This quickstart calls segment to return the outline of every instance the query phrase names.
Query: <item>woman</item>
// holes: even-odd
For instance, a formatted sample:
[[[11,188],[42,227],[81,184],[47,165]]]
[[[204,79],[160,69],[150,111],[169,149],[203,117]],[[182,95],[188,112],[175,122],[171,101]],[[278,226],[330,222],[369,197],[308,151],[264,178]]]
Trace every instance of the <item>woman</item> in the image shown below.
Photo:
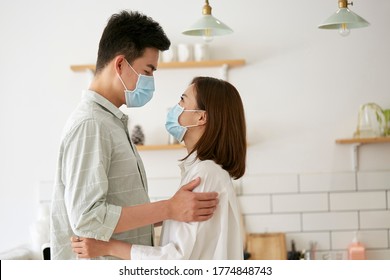
[[[180,142],[184,141],[188,154],[181,162],[181,186],[197,177],[201,177],[201,184],[193,191],[200,192],[215,191],[219,193],[219,204],[213,216],[210,220],[203,222],[184,223],[171,220],[164,221],[160,241],[160,246],[155,247],[129,244],[116,240],[106,242],[85,238],[73,239],[72,246],[74,251],[81,258],[92,258],[104,255],[110,255],[125,259],[243,259],[243,248],[240,223],[240,214],[237,200],[233,187],[232,179],[237,179],[243,176],[245,172],[246,152],[246,126],[243,106],[239,93],[233,85],[225,81],[209,77],[196,77],[182,95],[180,102],[171,109],[167,115],[166,130]]]

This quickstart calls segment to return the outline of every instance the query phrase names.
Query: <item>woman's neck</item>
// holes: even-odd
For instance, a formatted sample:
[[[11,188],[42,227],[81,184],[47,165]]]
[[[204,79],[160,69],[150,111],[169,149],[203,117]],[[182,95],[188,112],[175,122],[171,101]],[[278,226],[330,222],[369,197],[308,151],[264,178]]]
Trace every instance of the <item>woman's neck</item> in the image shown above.
[[[204,126],[196,126],[198,127],[193,127],[188,129],[183,139],[187,150],[189,154],[193,149],[203,134],[204,132]]]

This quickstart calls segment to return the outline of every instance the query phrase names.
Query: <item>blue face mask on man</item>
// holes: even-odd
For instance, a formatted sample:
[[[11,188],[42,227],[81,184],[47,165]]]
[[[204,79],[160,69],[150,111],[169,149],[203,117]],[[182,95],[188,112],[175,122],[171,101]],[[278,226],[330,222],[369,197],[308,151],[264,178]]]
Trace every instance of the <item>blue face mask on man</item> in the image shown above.
[[[126,61],[127,63],[132,70],[138,75],[138,79],[136,84],[136,88],[132,91],[128,90],[122,79],[118,73],[116,74],[125,88],[124,92],[125,92],[126,103],[127,107],[141,107],[148,103],[152,99],[155,88],[154,81],[154,76],[149,76],[138,74],[130,64]]]
[[[170,109],[167,115],[166,123],[165,126],[167,131],[176,139],[181,143],[183,139],[185,134],[189,127],[195,127],[199,125],[194,125],[182,126],[180,125],[178,120],[180,115],[184,112],[192,112],[205,111],[203,110],[186,110],[178,104],[175,105],[175,106]]]

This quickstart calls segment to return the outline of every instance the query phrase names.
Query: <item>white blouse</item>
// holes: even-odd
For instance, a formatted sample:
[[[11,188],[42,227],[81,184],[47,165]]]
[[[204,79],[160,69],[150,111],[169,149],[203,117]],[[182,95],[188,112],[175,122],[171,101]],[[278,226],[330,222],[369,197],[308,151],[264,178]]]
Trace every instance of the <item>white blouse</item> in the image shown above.
[[[189,182],[197,177],[201,177],[201,184],[193,190],[196,192],[207,192],[214,191],[219,193],[219,204],[213,216],[210,220],[203,222],[194,222],[188,223],[169,220],[164,221],[160,241],[160,246],[155,247],[140,245],[133,245],[131,251],[131,259],[137,260],[158,259],[169,259],[220,260],[227,259],[238,260],[243,259],[243,241],[241,231],[239,205],[233,187],[232,180],[228,172],[223,169],[213,161],[209,160],[201,161],[195,158],[196,154],[192,154],[191,156],[179,165],[181,169],[181,186]]]

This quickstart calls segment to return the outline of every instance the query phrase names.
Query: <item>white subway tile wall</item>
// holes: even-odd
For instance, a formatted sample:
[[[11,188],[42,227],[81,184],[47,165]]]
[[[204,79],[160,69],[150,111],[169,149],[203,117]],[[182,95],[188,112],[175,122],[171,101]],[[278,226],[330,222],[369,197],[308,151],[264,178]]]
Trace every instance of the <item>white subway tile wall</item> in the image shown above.
[[[297,232],[301,231],[301,221],[300,214],[281,214],[255,215],[244,215],[244,222],[247,233],[260,233],[283,232]]]
[[[363,243],[368,247],[372,249],[379,249],[388,247],[388,230],[366,230],[363,232],[346,231],[334,232],[331,233],[332,247],[331,249],[338,250],[342,250],[348,247],[352,240],[356,233],[356,235],[359,241]]]
[[[327,211],[329,207],[328,206],[329,202],[328,201],[328,195],[323,193],[317,193],[315,194],[296,194],[274,195],[272,197],[272,208],[275,213],[298,212],[316,212]]]
[[[351,210],[381,210],[386,209],[387,205],[386,200],[386,191],[367,192],[365,191],[363,192],[336,193],[330,193],[330,211]]]
[[[253,175],[242,177],[243,195],[257,194],[286,193],[296,193],[298,190],[298,175],[291,175],[280,174],[276,175]]]
[[[251,196],[239,196],[239,200],[242,213],[249,214],[271,213],[271,200],[270,196],[266,195],[253,195]]]
[[[358,239],[366,245],[366,255],[368,259],[390,259],[390,171],[370,172],[347,172],[296,174],[248,174],[234,184],[239,198],[244,222],[247,233],[284,232],[286,236],[287,249],[291,251],[291,241],[294,240],[297,250],[309,250],[311,241],[316,243],[315,259],[346,259],[348,246],[357,232]],[[176,191],[179,178],[149,178],[150,193],[153,200],[169,197]]]
[[[362,229],[389,229],[390,227],[390,214],[389,205],[387,209],[388,210],[378,211],[361,211],[360,214],[360,225]]]
[[[303,213],[302,216],[303,231],[311,231],[332,230],[345,230],[357,228],[359,224],[358,219],[358,212],[325,212],[323,213]]]
[[[300,189],[301,192],[326,192],[347,191],[351,191],[356,190],[356,184],[355,173],[322,173],[320,174],[303,174],[299,175]]]
[[[362,172],[357,174],[357,181],[358,189],[361,190],[390,190],[390,172]]]
[[[286,236],[287,249],[291,251],[291,241],[294,240],[297,250],[309,250],[311,241],[316,243],[315,259],[347,259],[347,249],[357,232],[358,239],[366,245],[366,255],[368,259],[390,259],[390,172],[347,172],[345,173],[290,174],[251,174],[235,182],[235,188],[239,199],[245,227],[247,233],[284,232]],[[152,201],[169,198],[176,192],[179,186],[180,179],[169,174],[164,177],[160,175],[148,178],[149,192]],[[39,183],[38,194],[40,203],[51,201],[52,181],[43,181]]]
[[[390,191],[387,191],[387,200],[388,210],[390,206]]]

